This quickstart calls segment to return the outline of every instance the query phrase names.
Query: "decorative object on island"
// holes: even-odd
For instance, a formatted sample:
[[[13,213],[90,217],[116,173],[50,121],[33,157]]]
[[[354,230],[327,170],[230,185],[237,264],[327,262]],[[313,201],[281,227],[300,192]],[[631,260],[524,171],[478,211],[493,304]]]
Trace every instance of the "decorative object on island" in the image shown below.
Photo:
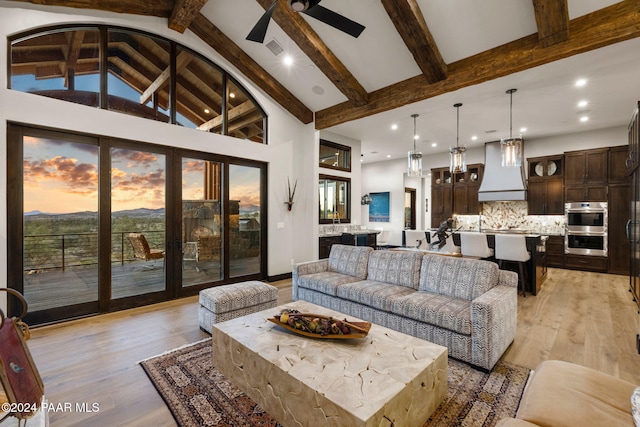
[[[422,177],[422,153],[417,151],[416,146],[416,141],[419,137],[416,131],[416,120],[419,115],[417,114],[412,114],[411,116],[413,119],[414,126],[413,139],[413,151],[408,151],[408,170],[407,174],[411,177]]]
[[[284,203],[287,205],[288,212],[289,210],[290,212],[294,203],[294,198],[297,185],[297,180],[295,181],[293,191],[291,189],[289,178],[287,178],[288,186],[288,201]]]
[[[351,322],[346,319],[342,320],[328,316],[316,314],[301,313],[297,310],[293,309],[284,309],[280,314],[268,319],[270,321],[288,330],[303,336],[315,338],[347,339],[354,338],[362,338],[367,335],[371,327],[371,322]]]
[[[510,89],[505,92],[510,95],[510,132],[508,138],[502,138],[501,141],[502,167],[519,167],[522,165],[523,149],[523,140],[522,136],[512,137],[512,103],[513,95],[518,89]]]
[[[464,104],[460,103],[453,104],[457,111],[457,125],[456,146],[450,148],[450,173],[463,173],[467,171],[466,156],[466,146],[459,146],[459,108]]]
[[[432,241],[430,244],[430,250],[440,250],[445,246],[447,238],[451,237],[453,232],[452,227],[453,223],[453,219],[449,218],[441,223],[439,227],[432,235],[432,237],[438,237],[438,241]]]
[[[372,199],[370,195],[368,194],[366,194],[362,196],[361,201],[361,205],[367,205],[371,204]]]

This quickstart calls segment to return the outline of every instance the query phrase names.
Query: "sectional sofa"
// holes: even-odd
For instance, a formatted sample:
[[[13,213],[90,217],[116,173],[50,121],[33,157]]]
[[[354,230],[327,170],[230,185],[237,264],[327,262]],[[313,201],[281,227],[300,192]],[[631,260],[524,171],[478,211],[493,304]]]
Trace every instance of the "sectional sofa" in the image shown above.
[[[487,370],[491,369],[515,338],[517,319],[517,276],[514,272],[499,270],[495,262],[430,254],[414,251],[373,250],[369,247],[334,245],[328,258],[294,265],[292,285],[292,300],[304,300],[447,347],[450,356]]]

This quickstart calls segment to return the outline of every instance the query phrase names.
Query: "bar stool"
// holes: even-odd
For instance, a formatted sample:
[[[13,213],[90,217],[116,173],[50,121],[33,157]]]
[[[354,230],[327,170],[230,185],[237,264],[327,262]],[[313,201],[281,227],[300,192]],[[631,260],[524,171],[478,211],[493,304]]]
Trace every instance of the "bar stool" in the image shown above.
[[[482,259],[491,258],[494,254],[494,250],[488,247],[487,236],[485,233],[468,232],[460,232],[461,248],[461,252],[463,256],[478,258]]]
[[[503,261],[517,263],[519,270],[519,278],[522,288],[523,296],[526,296],[525,268],[524,267],[526,262],[531,259],[531,254],[527,251],[525,235],[509,235],[497,234],[495,237],[495,257],[498,261],[499,267],[502,268]]]

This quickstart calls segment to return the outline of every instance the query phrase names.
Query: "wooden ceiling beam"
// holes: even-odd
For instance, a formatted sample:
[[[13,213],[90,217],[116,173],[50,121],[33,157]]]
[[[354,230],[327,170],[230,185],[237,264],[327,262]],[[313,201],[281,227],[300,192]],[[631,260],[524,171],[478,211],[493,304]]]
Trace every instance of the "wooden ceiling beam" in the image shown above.
[[[434,83],[446,79],[447,75],[447,65],[443,59],[416,0],[381,0],[386,11],[413,57],[429,83]]]
[[[79,58],[83,40],[84,39],[85,31],[74,31],[71,35],[71,39],[67,47],[66,55],[67,59],[64,68],[64,87],[69,87],[70,83],[73,89],[74,82],[73,81],[75,74],[75,69]],[[70,78],[73,80],[70,82]]]
[[[272,19],[298,46],[331,82],[346,96],[348,100],[358,105],[366,105],[368,98],[367,92],[341,61],[333,53],[320,38],[310,25],[296,12],[289,7],[287,0],[279,0],[279,4],[274,10]],[[274,0],[256,0],[266,11]]]
[[[200,13],[194,19],[191,23],[189,29],[236,67],[241,72],[257,86],[263,90],[272,98],[301,122],[307,124],[312,122],[314,118],[313,112],[299,100],[295,96],[243,51],[230,39]]]
[[[192,21],[206,3],[208,0],[176,0],[171,14],[168,21],[168,27],[183,34]]]
[[[233,108],[228,111],[228,116],[227,120],[230,122],[235,119],[248,113],[256,110],[256,107],[252,101],[246,101],[238,106]],[[215,128],[222,126],[223,117],[224,116],[220,115],[204,123],[197,128],[200,130],[204,130],[208,131]]]
[[[541,47],[548,47],[558,43],[563,42],[569,39],[569,20],[567,0],[532,0],[534,8],[539,40]]]
[[[121,13],[163,17],[168,18],[171,14],[174,8],[174,0],[138,0],[134,1],[122,0],[12,0],[14,1],[49,6],[59,6],[75,8],[100,10]]]
[[[541,48],[537,33],[461,60],[448,65],[448,76],[446,80],[435,83],[429,83],[423,74],[369,93],[369,103],[363,107],[351,102],[345,102],[316,112],[315,129],[322,129],[369,116],[491,80],[630,39],[640,37],[640,0],[627,0],[572,20],[569,25],[570,35],[569,39],[550,48]]]
[[[140,96],[140,103],[145,104],[152,96],[156,91],[167,83],[169,79],[170,75],[170,66],[167,66],[160,74],[146,89]],[[179,71],[190,62],[193,57],[192,55],[188,54],[184,51],[181,51],[176,58],[176,70]]]

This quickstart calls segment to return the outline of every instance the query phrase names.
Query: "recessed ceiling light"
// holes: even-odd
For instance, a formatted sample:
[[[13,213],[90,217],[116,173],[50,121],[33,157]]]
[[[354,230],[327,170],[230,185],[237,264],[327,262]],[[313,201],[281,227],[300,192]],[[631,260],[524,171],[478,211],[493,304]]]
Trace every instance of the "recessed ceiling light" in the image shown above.
[[[236,96],[234,92],[230,92],[229,95],[230,98],[235,98],[235,96]]]
[[[433,147],[437,147],[438,144],[435,142],[434,142],[430,145]]]
[[[526,127],[522,127],[521,129],[520,127],[520,132],[523,133],[527,131],[527,128]]]
[[[210,112],[210,110],[206,108],[204,109],[204,113],[209,114]]]
[[[419,140],[420,136],[416,134],[415,136],[414,134],[414,140],[417,140],[415,141]]]
[[[385,157],[390,158],[391,158],[391,155],[390,154]]]
[[[398,125],[396,124],[392,124],[391,126],[391,130],[396,130],[398,129]]]
[[[581,117],[580,118],[580,122],[586,122],[590,119],[589,118],[588,116],[583,116]]]
[[[584,100],[582,100],[578,102],[577,106],[581,108],[586,107],[588,105],[588,101]]]
[[[287,66],[289,67],[293,65],[294,61],[292,56],[290,55],[285,55],[285,56],[283,59],[283,63]]]
[[[473,135],[471,138],[471,140],[475,141],[479,138],[475,135]]]
[[[576,79],[575,86],[578,87],[582,87],[586,85],[587,81],[585,78],[581,78],[577,80]]]

